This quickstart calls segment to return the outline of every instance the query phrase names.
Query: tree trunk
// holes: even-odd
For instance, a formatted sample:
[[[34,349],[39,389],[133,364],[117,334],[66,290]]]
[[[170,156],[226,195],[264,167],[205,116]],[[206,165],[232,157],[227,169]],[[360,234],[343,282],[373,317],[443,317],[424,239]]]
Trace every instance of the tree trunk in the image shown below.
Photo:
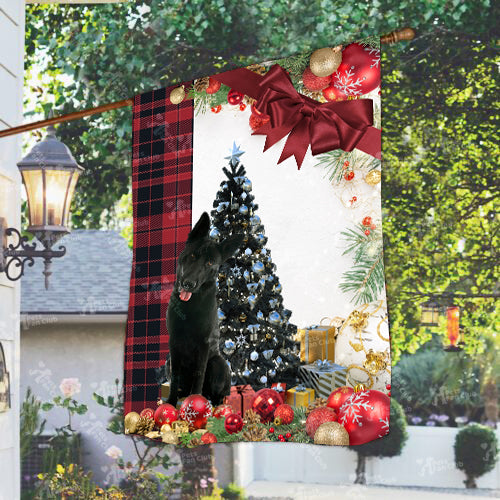
[[[355,484],[366,484],[366,457],[360,453],[357,453],[357,460],[356,475]]]
[[[467,477],[464,483],[467,489],[472,489],[477,488],[477,485],[474,477],[472,476],[467,475]]]
[[[191,448],[182,448],[178,450],[182,463],[183,481],[188,484],[185,493],[198,498],[202,494],[207,495],[211,494],[213,487],[213,483],[207,479],[216,477],[215,459],[212,445],[204,445]],[[207,487],[202,489],[201,484],[202,479],[207,481]]]

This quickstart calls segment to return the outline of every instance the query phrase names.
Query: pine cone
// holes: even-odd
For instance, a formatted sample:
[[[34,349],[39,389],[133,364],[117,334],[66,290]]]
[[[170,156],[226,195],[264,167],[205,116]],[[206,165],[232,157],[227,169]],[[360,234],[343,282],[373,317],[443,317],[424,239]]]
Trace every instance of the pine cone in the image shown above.
[[[204,444],[201,440],[202,439],[196,438],[192,438],[190,442],[189,443],[189,447],[195,447]]]
[[[265,441],[269,441],[267,428],[259,426],[255,424],[252,424],[245,427],[245,430],[242,435],[245,441],[260,442]]]
[[[257,424],[261,423],[261,421],[260,417],[254,410],[250,409],[246,411],[244,415],[244,423],[247,424]]]
[[[251,64],[253,65],[247,66],[247,69],[261,75],[263,75],[267,73],[267,69],[265,66],[258,64]]]
[[[140,417],[137,424],[136,429],[136,434],[143,435],[145,435],[149,432],[153,430],[155,425],[155,421],[152,419],[145,417]]]
[[[315,409],[319,407],[325,407],[328,401],[324,398],[316,398],[313,402],[309,404],[306,410],[306,416],[307,416]]]
[[[196,80],[194,84],[194,89],[198,92],[202,92],[206,90],[208,88],[209,84],[209,77],[203,77]]]

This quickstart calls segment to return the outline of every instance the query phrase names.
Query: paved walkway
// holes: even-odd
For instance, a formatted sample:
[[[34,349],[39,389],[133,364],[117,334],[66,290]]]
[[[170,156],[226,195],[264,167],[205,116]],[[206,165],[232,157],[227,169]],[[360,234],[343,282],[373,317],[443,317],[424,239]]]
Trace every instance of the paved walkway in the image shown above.
[[[256,481],[244,488],[250,500],[296,500],[324,500],[328,499],[337,500],[469,500],[480,497],[500,498],[499,491],[478,489],[478,490],[424,488],[405,488],[377,486],[345,485],[306,484],[301,483]]]

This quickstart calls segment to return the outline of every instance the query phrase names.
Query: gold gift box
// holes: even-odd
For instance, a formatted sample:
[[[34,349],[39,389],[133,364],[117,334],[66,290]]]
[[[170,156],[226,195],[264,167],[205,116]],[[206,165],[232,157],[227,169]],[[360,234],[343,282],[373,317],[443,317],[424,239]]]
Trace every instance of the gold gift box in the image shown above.
[[[297,335],[300,342],[300,360],[308,364],[320,360],[324,359],[335,362],[335,343],[338,330],[336,326],[331,325],[324,325],[320,325],[298,330]]]
[[[161,384],[160,395],[160,396],[164,401],[168,399],[170,394],[170,382],[165,383]],[[176,407],[179,408],[183,401],[184,401],[185,397],[178,398],[178,399]]]
[[[286,403],[292,406],[307,406],[313,401],[315,397],[315,393],[314,389],[298,386],[291,389],[287,390],[286,395]]]

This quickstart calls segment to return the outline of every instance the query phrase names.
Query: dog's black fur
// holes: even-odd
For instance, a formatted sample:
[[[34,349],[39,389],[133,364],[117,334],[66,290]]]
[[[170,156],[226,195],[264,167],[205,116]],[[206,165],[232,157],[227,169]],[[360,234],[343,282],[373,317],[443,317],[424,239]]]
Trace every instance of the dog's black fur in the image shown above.
[[[185,248],[178,258],[176,280],[167,310],[167,325],[170,341],[171,384],[168,403],[175,406],[179,397],[195,394],[202,394],[215,405],[222,403],[223,398],[230,393],[230,376],[229,367],[219,351],[219,331],[216,294],[217,290],[216,282],[219,266],[234,254],[243,242],[244,235],[233,235],[220,243],[214,242],[209,236],[210,219],[205,211],[189,234]]]

